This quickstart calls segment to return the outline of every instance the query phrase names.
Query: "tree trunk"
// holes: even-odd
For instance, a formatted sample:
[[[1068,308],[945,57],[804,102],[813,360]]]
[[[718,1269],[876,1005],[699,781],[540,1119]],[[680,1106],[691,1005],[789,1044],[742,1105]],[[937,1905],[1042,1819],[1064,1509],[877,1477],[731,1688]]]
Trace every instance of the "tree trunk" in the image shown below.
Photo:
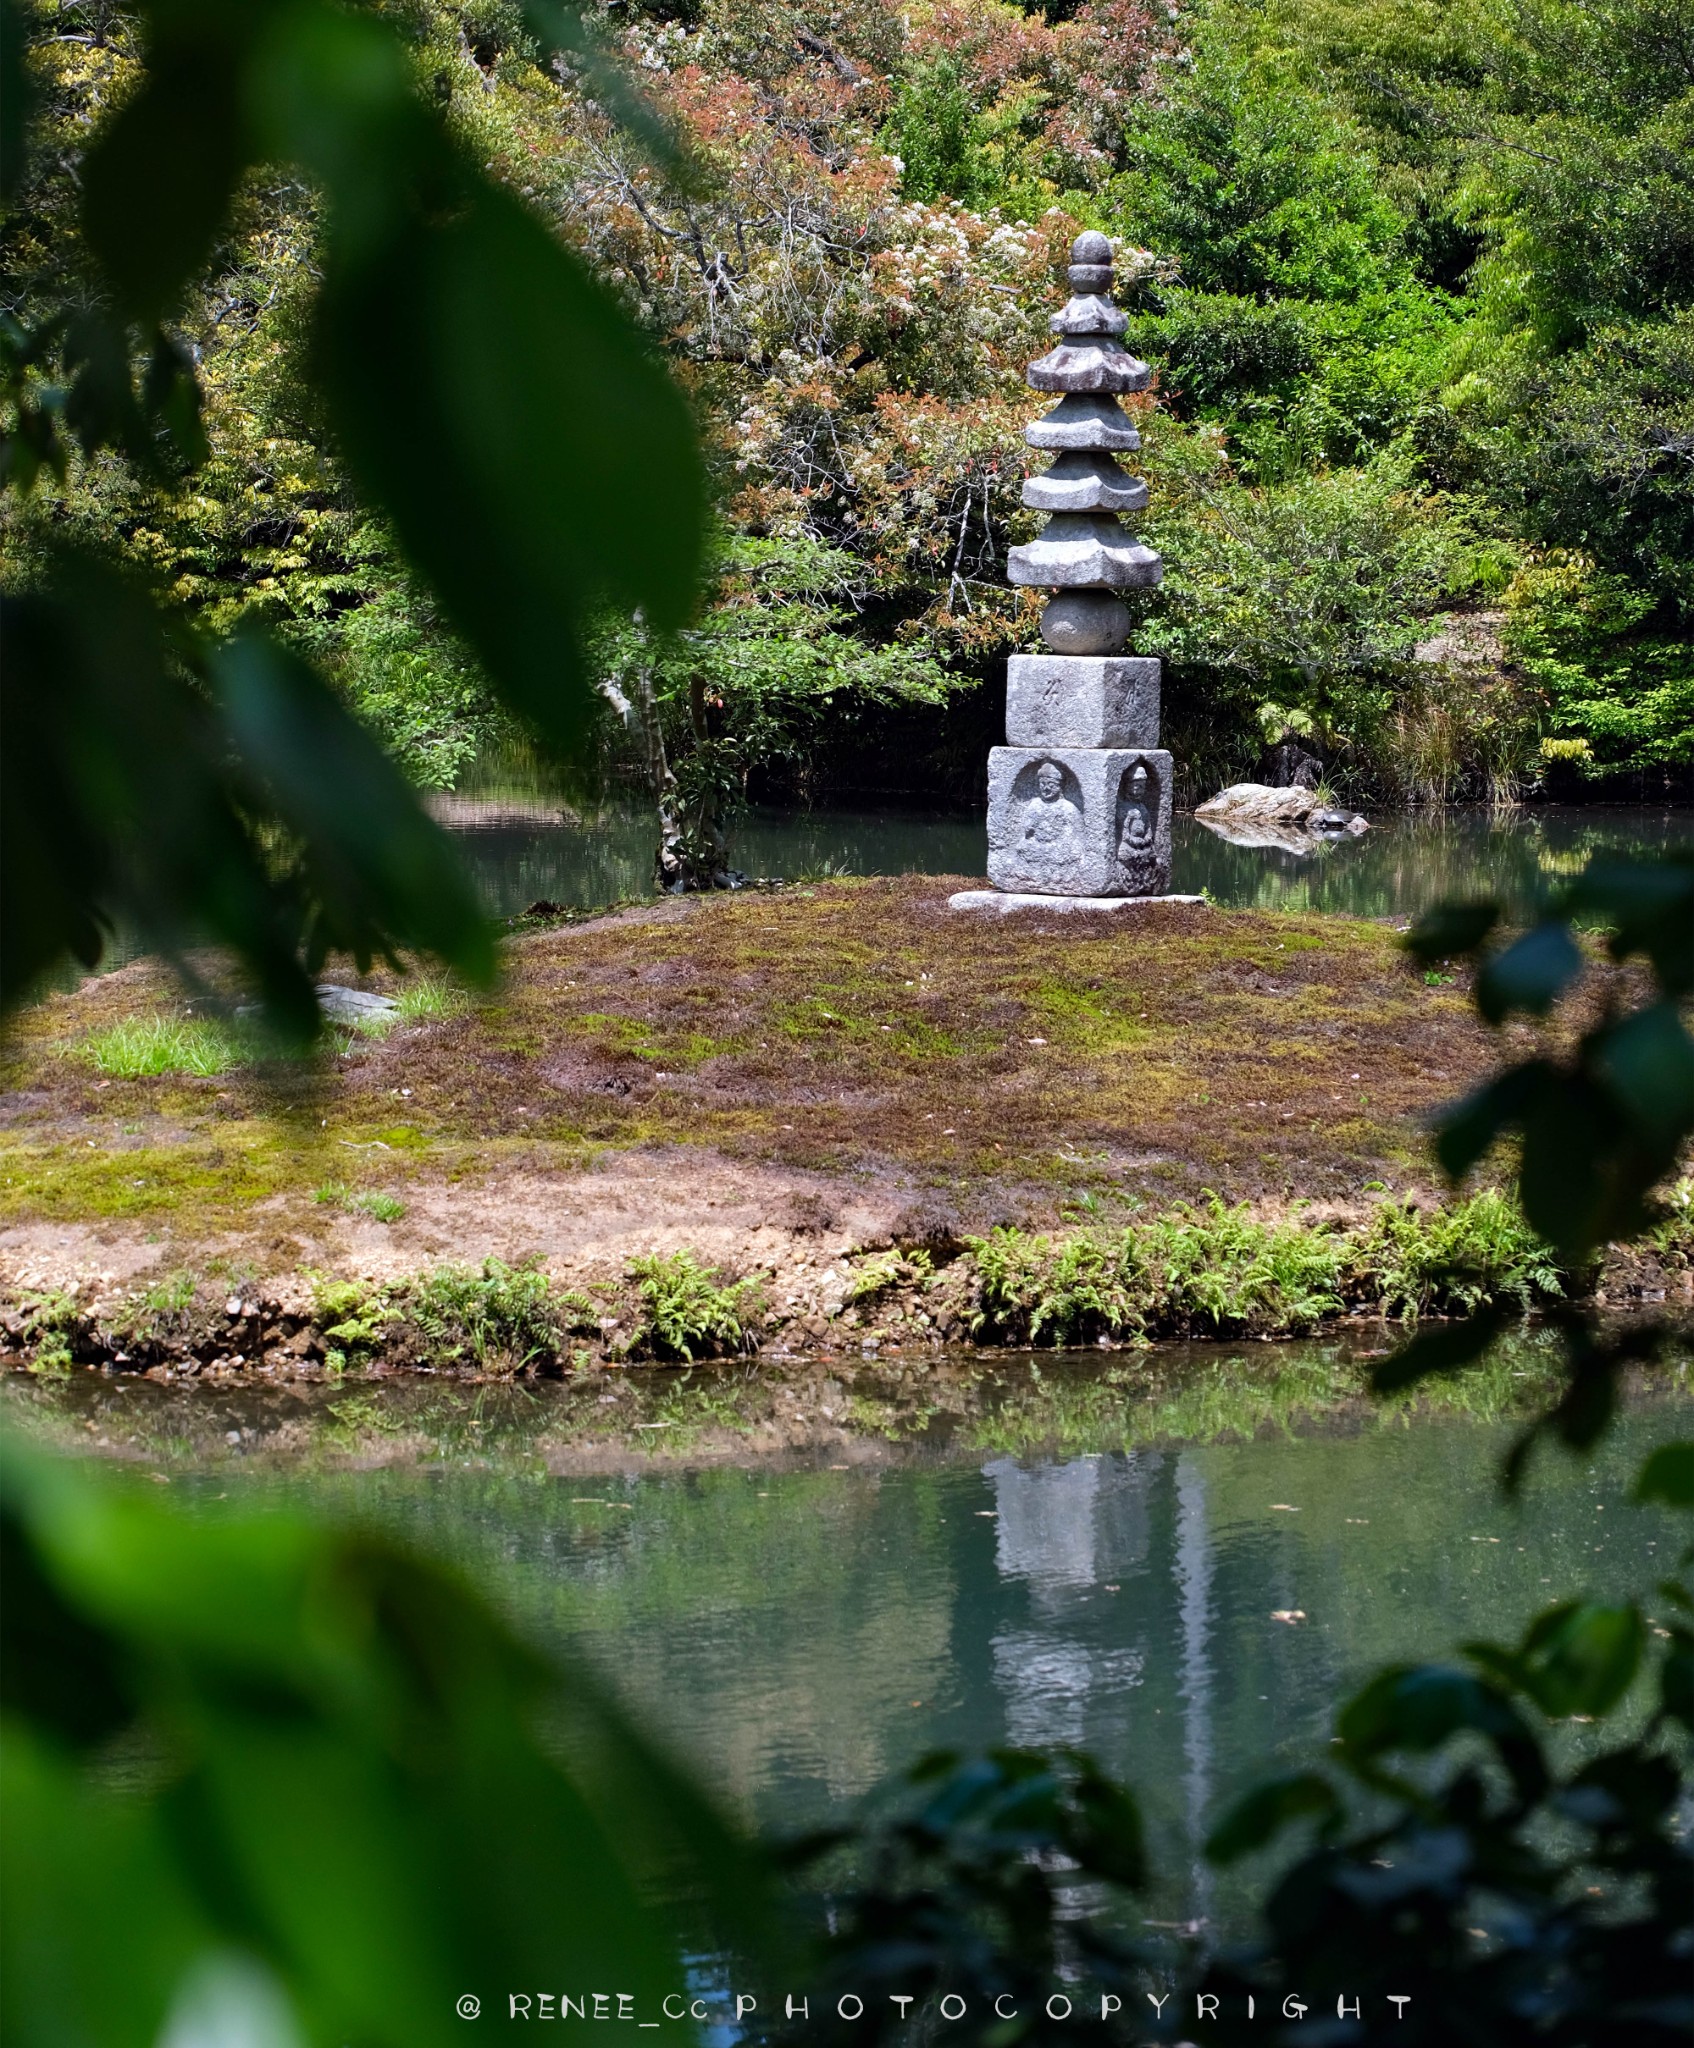
[[[661,891],[674,892],[691,887],[690,864],[686,852],[686,836],[679,813],[679,791],[666,754],[660,714],[650,667],[639,667],[633,678],[633,709],[642,740],[647,779],[658,813],[659,841],[655,861],[655,878]]]

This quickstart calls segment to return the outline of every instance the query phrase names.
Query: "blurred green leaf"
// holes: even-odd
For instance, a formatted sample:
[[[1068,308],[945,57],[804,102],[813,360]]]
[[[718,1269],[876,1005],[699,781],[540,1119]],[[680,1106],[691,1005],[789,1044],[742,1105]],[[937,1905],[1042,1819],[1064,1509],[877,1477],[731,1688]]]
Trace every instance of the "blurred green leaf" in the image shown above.
[[[1402,940],[1404,947],[1423,963],[1464,956],[1478,949],[1498,924],[1502,913],[1498,902],[1485,901],[1446,901],[1422,913]]]
[[[1632,1498],[1644,1504],[1656,1502],[1675,1507],[1694,1507],[1694,1441],[1660,1445],[1645,1461],[1636,1482]]]
[[[144,83],[101,130],[83,166],[84,227],[89,241],[123,307],[148,321],[167,315],[206,257],[229,208],[247,152],[241,112],[244,9],[231,9],[222,18],[197,12],[189,36],[174,36],[164,27],[151,48]]]
[[[34,1884],[68,1919],[42,1937],[34,1905],[4,1916],[6,2036],[27,2048],[156,2041],[165,2005],[195,1957],[245,1950],[275,1973],[311,2040],[406,2048],[463,2040],[456,1998],[520,1985],[614,1980],[651,2010],[683,1968],[629,1839],[667,1839],[689,1895],[708,1916],[719,1903],[756,1942],[757,1908],[729,1888],[763,1867],[699,1798],[685,1830],[666,1811],[675,1772],[632,1767],[616,1783],[617,1821],[605,1819],[555,1758],[557,1704],[607,1746],[647,1750],[587,1678],[559,1671],[516,1639],[469,1587],[375,1538],[270,1513],[183,1516],[127,1485],[6,1451],[0,1475],[25,1555],[83,1631],[108,1639],[136,1680],[144,1748],[156,1760],[140,1783],[75,1775],[45,1759],[76,1664],[14,1696],[23,1797],[8,1801],[7,1880],[13,1898]],[[111,1874],[146,1877],[116,1910],[98,1911]],[[50,1662],[78,1641],[49,1632],[38,1651]]]
[[[96,291],[31,333],[9,320],[1,336],[11,415],[3,478],[24,491],[43,469],[63,470],[67,435],[90,454],[110,448],[153,477],[208,453],[193,360],[171,335],[133,329],[165,314],[210,254],[244,168],[265,161],[304,170],[326,200],[326,256],[314,314],[314,374],[353,469],[512,708],[557,744],[576,740],[594,696],[580,647],[594,607],[642,608],[655,628],[678,626],[691,614],[702,543],[704,480],[688,406],[617,303],[538,221],[491,180],[420,94],[407,45],[376,13],[296,0],[209,12],[194,0],[157,0],[144,11],[146,59],[140,82],[98,131],[82,167],[83,226],[117,317]],[[17,614],[13,633],[39,686],[8,690],[10,754],[28,758],[8,780],[5,982],[10,997],[65,950],[92,964],[112,916],[135,917],[149,943],[230,945],[256,977],[271,1020],[297,1037],[317,1024],[307,973],[334,946],[365,960],[400,946],[429,949],[476,978],[490,971],[489,939],[444,845],[358,730],[295,662],[248,639],[216,663],[245,759],[237,803],[218,727],[197,694],[207,657],[172,636],[133,588],[104,626],[90,614],[115,588],[90,569],[60,566]],[[280,823],[295,839],[278,874],[255,842]],[[62,395],[44,381],[57,353],[65,375]]]
[[[430,819],[404,777],[305,662],[254,631],[239,634],[213,656],[212,671],[230,734],[254,792],[296,837],[302,849],[313,912],[306,943],[306,962],[313,970],[332,949],[351,952],[362,966],[399,946],[431,952],[471,980],[487,982],[495,969],[492,935],[469,880],[445,833]]]
[[[296,953],[297,919],[277,890],[231,799],[217,726],[143,590],[87,554],[67,554],[54,559],[42,588],[0,602],[7,657],[0,671],[0,709],[8,741],[0,758],[0,984],[11,1002],[64,951],[92,966],[99,957],[108,915],[132,916],[150,942],[171,953],[194,940],[226,943],[249,969],[274,1019],[298,1036],[316,1029],[316,999]]]
[[[593,700],[577,637],[597,601],[644,607],[654,626],[680,625],[691,609],[702,544],[702,477],[686,405],[605,292],[513,199],[477,183],[446,219],[408,218],[376,246],[333,242],[316,325],[319,372],[350,460],[369,491],[389,509],[406,548],[515,707],[559,743],[572,743]]]
[[[1457,1322],[1424,1329],[1385,1360],[1372,1368],[1371,1383],[1374,1392],[1384,1394],[1405,1389],[1425,1378],[1463,1370],[1484,1355],[1506,1322],[1508,1310],[1504,1304],[1488,1304]]]
[[[1680,998],[1694,992],[1694,860],[1684,851],[1673,851],[1653,862],[1619,856],[1597,856],[1566,893],[1565,904],[1570,914],[1590,917],[1612,928],[1611,950],[1616,958],[1645,954],[1666,993]]]
[[[1441,1166],[1451,1180],[1459,1181],[1507,1130],[1522,1123],[1553,1078],[1553,1068],[1545,1061],[1531,1061],[1502,1073],[1441,1114],[1436,1133],[1436,1150]]]
[[[1263,1782],[1231,1806],[1208,1838],[1204,1850],[1210,1861],[1224,1866],[1266,1846],[1295,1821],[1312,1817],[1326,1830],[1342,1818],[1342,1805],[1329,1781],[1314,1771],[1300,1771]]]
[[[132,1720],[139,1704],[112,1636],[69,1607],[42,1568],[41,1561],[10,1503],[0,1501],[0,1578],[6,1589],[0,1608],[0,1710],[50,1728],[56,1739],[79,1748],[102,1740]]]
[[[23,1718],[8,1717],[0,1753],[0,1795],[7,1821],[0,1833],[0,2025],[17,2048],[157,2048],[162,2024],[183,1975],[215,1934],[186,1882],[168,1833],[150,1800],[115,1798]]]
[[[1519,1180],[1520,1200],[1528,1222],[1570,1263],[1575,1263],[1611,1236],[1624,1233],[1633,1221],[1631,1184],[1622,1171],[1628,1164],[1627,1147],[1621,1146],[1616,1106],[1588,1075],[1579,1070],[1550,1081],[1538,1089],[1525,1110]]]
[[[1694,1633],[1680,1627],[1672,1630],[1672,1639],[1661,1669],[1660,1680],[1660,1702],[1663,1712],[1694,1734]]]
[[[1605,1715],[1620,1701],[1634,1679],[1644,1646],[1645,1628],[1637,1608],[1570,1601],[1536,1617],[1512,1661],[1517,1683],[1550,1717]]]
[[[1633,1012],[1606,1031],[1596,1044],[1596,1067],[1613,1094],[1624,1104],[1634,1122],[1672,1156],[1679,1141],[1694,1129],[1694,1045],[1675,1002],[1666,999]]]
[[[22,10],[15,0],[0,0],[0,102],[4,103],[5,117],[0,123],[0,201],[10,202],[22,177],[25,164],[34,94],[26,60],[26,37]]]
[[[1475,998],[1479,1011],[1489,1022],[1498,1024],[1515,1011],[1543,1016],[1582,972],[1584,961],[1567,925],[1558,921],[1539,924],[1487,961],[1476,977]]]
[[[626,67],[609,54],[593,22],[575,7],[561,4],[561,0],[524,0],[523,13],[542,49],[557,52],[579,73],[593,98],[627,134],[635,139],[653,162],[675,180],[686,183],[690,167],[679,149],[677,137],[649,100],[635,86]]]
[[[1076,1757],[1077,1775],[1063,1832],[1068,1851],[1087,1872],[1132,1891],[1144,1886],[1148,1875],[1144,1830],[1139,1807],[1132,1793],[1103,1775],[1087,1758]]]
[[[1524,1798],[1538,1797],[1545,1786],[1545,1768],[1533,1736],[1515,1706],[1496,1686],[1448,1666],[1392,1666],[1379,1673],[1344,1707],[1336,1722],[1345,1760],[1369,1777],[1377,1760],[1390,1753],[1427,1754],[1462,1733],[1478,1734],[1492,1743]]]

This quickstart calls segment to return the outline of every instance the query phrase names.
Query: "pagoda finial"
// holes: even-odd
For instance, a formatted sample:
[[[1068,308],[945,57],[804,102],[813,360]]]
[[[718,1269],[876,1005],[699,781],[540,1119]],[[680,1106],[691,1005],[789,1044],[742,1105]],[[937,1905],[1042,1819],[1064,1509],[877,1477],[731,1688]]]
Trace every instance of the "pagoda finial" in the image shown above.
[[[1054,410],[1025,430],[1029,446],[1059,452],[1049,470],[1024,482],[1022,503],[1053,515],[1037,540],[1009,551],[1008,574],[1013,585],[1054,588],[1058,593],[1044,608],[1041,630],[1048,647],[1065,654],[1111,654],[1124,648],[1130,625],[1129,613],[1112,591],[1157,585],[1162,579],[1162,560],[1123,529],[1117,514],[1142,510],[1147,502],[1146,484],[1123,471],[1116,455],[1140,448],[1140,437],[1117,401],[1120,394],[1147,389],[1152,373],[1121,343],[1128,319],[1109,297],[1113,273],[1111,244],[1103,234],[1089,229],[1074,240],[1068,274],[1073,296],[1048,322],[1058,344],[1026,370],[1032,389],[1063,394]]]

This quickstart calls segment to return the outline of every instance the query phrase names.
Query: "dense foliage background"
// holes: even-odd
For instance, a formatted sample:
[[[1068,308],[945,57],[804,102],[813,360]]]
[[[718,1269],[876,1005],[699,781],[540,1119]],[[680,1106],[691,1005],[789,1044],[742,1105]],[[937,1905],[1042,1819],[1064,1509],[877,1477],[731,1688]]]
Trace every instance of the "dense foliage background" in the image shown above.
[[[1309,736],[1342,787],[1377,799],[1682,787],[1694,734],[1694,0],[1199,0],[1182,10],[1150,1],[604,0],[587,23],[645,93],[670,147],[630,123],[595,62],[548,51],[509,0],[392,0],[421,88],[476,158],[610,283],[665,355],[702,423],[718,529],[717,575],[696,628],[677,639],[609,623],[602,650],[608,755],[643,765],[642,691],[698,812],[742,788],[974,788],[998,719],[1001,658],[1033,642],[1036,604],[1003,586],[1004,549],[1025,535],[1022,365],[1041,348],[1067,242],[1085,224],[1116,237],[1132,342],[1161,372],[1142,425],[1166,586],[1145,603],[1138,644],[1168,657],[1168,736],[1198,796],[1252,768],[1268,738]],[[163,464],[111,447],[36,474],[34,419],[66,404],[74,366],[29,340],[91,278],[77,226],[82,151],[141,75],[138,25],[107,0],[32,0],[27,61],[42,94],[37,150],[0,238],[9,475],[0,569],[26,582],[49,536],[119,534],[126,554],[219,631],[256,615],[317,659],[418,781],[445,785],[509,717],[349,476],[304,364],[309,303],[322,267],[322,202],[303,174],[251,172],[210,266],[167,320],[204,388],[204,460],[157,428]]]

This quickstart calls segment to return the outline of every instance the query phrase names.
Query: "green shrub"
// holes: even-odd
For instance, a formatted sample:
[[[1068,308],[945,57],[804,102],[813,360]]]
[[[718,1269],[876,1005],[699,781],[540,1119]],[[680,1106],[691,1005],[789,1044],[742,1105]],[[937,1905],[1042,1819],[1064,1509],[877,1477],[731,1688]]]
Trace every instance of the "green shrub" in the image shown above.
[[[1405,1319],[1463,1312],[1493,1302],[1527,1309],[1565,1293],[1567,1277],[1508,1196],[1487,1190],[1448,1209],[1386,1203],[1356,1232],[1294,1217],[1266,1222],[1211,1195],[1203,1207],[1182,1206],[1118,1232],[1088,1231],[1057,1241],[1004,1228],[969,1242],[979,1289],[972,1334],[1002,1341],[1072,1345],[1096,1341],[1203,1335],[1297,1336],[1355,1304]],[[1694,1196],[1661,1226],[1666,1247],[1694,1237]]]
[[[495,1363],[519,1371],[538,1358],[555,1358],[574,1329],[595,1327],[593,1305],[580,1293],[553,1290],[546,1274],[531,1262],[513,1266],[491,1257],[479,1268],[446,1264],[421,1277],[406,1290],[405,1313],[410,1324],[438,1355],[450,1361],[468,1357],[481,1368]]]
[[[370,1353],[382,1341],[394,1319],[394,1306],[389,1290],[365,1282],[318,1279],[313,1288],[313,1314],[325,1340],[327,1362],[336,1371]]]
[[[657,1354],[692,1361],[696,1355],[751,1348],[750,1318],[756,1312],[760,1290],[755,1278],[725,1285],[686,1248],[671,1254],[635,1257],[628,1272],[636,1280],[644,1309],[644,1324],[630,1348],[649,1343]]]
[[[1084,1232],[1057,1245],[1044,1235],[1031,1237],[1002,1226],[986,1237],[968,1240],[978,1276],[979,1306],[971,1321],[973,1333],[1036,1343],[1077,1344],[1101,1336],[1140,1336],[1145,1326],[1145,1302],[1132,1295],[1125,1284],[1120,1239]]]
[[[1368,1298],[1374,1291],[1384,1314],[1412,1321],[1425,1314],[1466,1314],[1491,1303],[1514,1303],[1526,1311],[1538,1301],[1562,1297],[1566,1278],[1554,1255],[1529,1226],[1514,1199],[1494,1189],[1450,1206],[1424,1209],[1410,1203],[1385,1203],[1377,1211],[1353,1251],[1358,1290]]]
[[[866,1256],[854,1270],[844,1300],[850,1305],[860,1305],[875,1299],[901,1284],[928,1278],[933,1273],[933,1263],[929,1253],[920,1248],[905,1253],[897,1246]]]
[[[970,1243],[978,1275],[979,1303],[972,1332],[1037,1343],[1075,1344],[1097,1339],[1209,1333],[1299,1334],[1341,1309],[1342,1241],[1336,1233],[1297,1222],[1265,1224],[1213,1197],[1202,1211],[1186,1206],[1115,1234],[1088,1232],[1057,1242],[1003,1228]]]
[[[1126,1234],[1126,1256],[1139,1261],[1167,1321],[1215,1331],[1300,1334],[1341,1309],[1342,1244],[1333,1229],[1300,1221],[1262,1222],[1251,1219],[1245,1204],[1230,1209],[1214,1194],[1203,1211],[1184,1206]]]
[[[28,1370],[40,1376],[57,1377],[68,1373],[74,1362],[74,1348],[84,1317],[73,1291],[53,1290],[25,1298],[21,1304],[23,1346],[31,1353]]]
[[[239,1036],[229,1028],[212,1020],[157,1016],[129,1019],[85,1039],[76,1050],[97,1072],[112,1078],[138,1078],[170,1073],[206,1077],[220,1075],[239,1063],[245,1055]]]

